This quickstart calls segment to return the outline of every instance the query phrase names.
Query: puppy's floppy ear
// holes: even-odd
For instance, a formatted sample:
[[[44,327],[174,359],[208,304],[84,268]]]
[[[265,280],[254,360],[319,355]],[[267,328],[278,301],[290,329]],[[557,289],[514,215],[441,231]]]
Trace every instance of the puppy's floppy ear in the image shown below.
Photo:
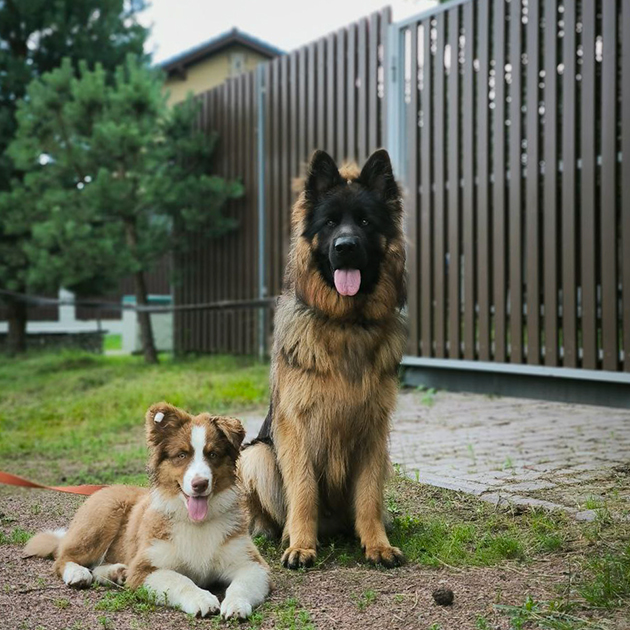
[[[223,416],[214,418],[215,423],[218,428],[226,437],[229,442],[238,453],[245,436],[245,430],[240,420],[230,417],[224,417]]]
[[[336,164],[330,155],[321,150],[316,150],[311,159],[308,169],[308,173],[305,182],[305,190],[307,198],[311,201],[316,201],[327,192],[336,186],[343,184],[344,181],[340,174]]]
[[[155,445],[160,443],[163,438],[173,429],[179,427],[187,421],[190,417],[187,413],[176,407],[166,402],[162,402],[152,405],[147,411],[145,417],[145,422],[147,438],[150,443]]]
[[[393,174],[391,162],[388,153],[384,148],[376,151],[370,156],[365,164],[357,181],[363,186],[375,192],[385,200],[395,199],[401,195]]]

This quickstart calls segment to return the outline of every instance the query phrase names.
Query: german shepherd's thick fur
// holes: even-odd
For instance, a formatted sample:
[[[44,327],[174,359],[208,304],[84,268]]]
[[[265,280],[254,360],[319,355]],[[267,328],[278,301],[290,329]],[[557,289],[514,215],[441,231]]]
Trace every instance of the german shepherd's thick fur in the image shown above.
[[[402,230],[402,202],[386,150],[375,151],[361,171],[353,164],[338,169],[333,159],[321,150],[312,157],[303,190],[293,208],[291,247],[283,291],[276,312],[271,377],[271,406],[258,438],[241,453],[238,472],[248,498],[253,533],[280,534],[289,541],[282,563],[291,569],[311,565],[315,559],[318,534],[356,530],[368,561],[394,567],[404,561],[401,551],[390,545],[384,526],[383,497],[385,483],[391,468],[387,447],[390,424],[398,389],[397,372],[406,341],[406,328],[401,312],[405,299],[405,248]]]

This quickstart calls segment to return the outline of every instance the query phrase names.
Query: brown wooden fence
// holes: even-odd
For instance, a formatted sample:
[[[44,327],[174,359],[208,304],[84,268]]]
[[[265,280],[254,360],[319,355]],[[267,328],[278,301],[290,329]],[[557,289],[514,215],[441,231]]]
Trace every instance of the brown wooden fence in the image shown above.
[[[305,162],[316,148],[326,149],[340,162],[345,159],[364,160],[370,152],[383,144],[384,44],[391,11],[386,9],[289,54],[262,65],[259,70],[230,80],[201,96],[202,110],[200,124],[210,131],[219,131],[220,137],[216,171],[223,175],[242,178],[246,189],[245,197],[231,204],[228,212],[239,221],[239,229],[218,240],[198,237],[175,290],[175,303],[190,304],[228,299],[247,299],[280,294],[290,235],[290,210],[293,202],[292,181],[301,174]],[[176,347],[180,351],[257,353],[264,333],[259,332],[258,313],[239,311],[220,313],[197,311],[193,313],[177,313],[175,320]],[[259,258],[259,211],[264,214],[264,254]],[[257,158],[258,141],[265,139],[262,160]],[[258,186],[259,169],[263,169],[263,191]],[[263,270],[262,292],[258,277],[261,266]]]
[[[628,183],[630,156],[630,61],[629,46],[630,5],[613,1],[511,0],[468,0],[412,21],[401,27],[405,45],[407,144],[408,224],[410,240],[410,354],[425,357],[630,371],[630,190]]]
[[[202,95],[202,126],[220,133],[219,173],[243,178],[248,193],[230,208],[241,228],[221,240],[197,239],[192,267],[175,290],[178,304],[279,294],[288,247],[291,182],[315,147],[329,151],[338,161],[348,158],[363,161],[370,151],[382,144],[390,149],[405,189],[409,254],[409,362],[451,361],[453,365],[483,362],[617,372],[630,370],[630,158],[630,6],[624,0],[457,0],[393,26],[386,9]],[[197,313],[176,316],[176,339],[179,350],[256,353],[261,341],[256,313]]]

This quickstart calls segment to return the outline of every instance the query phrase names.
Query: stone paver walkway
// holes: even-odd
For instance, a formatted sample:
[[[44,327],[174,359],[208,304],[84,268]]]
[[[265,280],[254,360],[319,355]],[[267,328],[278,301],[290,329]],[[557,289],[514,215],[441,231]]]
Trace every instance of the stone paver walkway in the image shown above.
[[[424,483],[464,491],[496,504],[505,501],[518,505],[538,505],[551,508],[561,507],[581,519],[593,519],[596,514],[595,508],[606,505],[612,500],[617,508],[630,510],[630,410],[448,392],[429,393],[414,391],[401,392],[393,424],[390,449],[392,461],[401,465],[408,475]],[[249,438],[254,437],[262,421],[260,417],[244,418]]]

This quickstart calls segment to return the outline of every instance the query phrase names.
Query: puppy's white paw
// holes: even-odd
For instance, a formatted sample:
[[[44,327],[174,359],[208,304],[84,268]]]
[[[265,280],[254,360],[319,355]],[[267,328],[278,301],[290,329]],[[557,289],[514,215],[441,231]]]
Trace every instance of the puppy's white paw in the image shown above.
[[[252,613],[252,606],[246,599],[238,597],[231,597],[227,596],[223,601],[221,605],[221,616],[225,619],[235,618],[242,619],[248,618]]]
[[[219,611],[220,607],[219,601],[216,596],[208,591],[195,587],[195,590],[191,589],[187,589],[182,595],[179,606],[185,613],[197,616],[204,617],[215,612]]]
[[[69,586],[73,588],[88,588],[91,584],[93,580],[93,576],[90,570],[73,562],[67,562],[64,568],[62,579]]]

